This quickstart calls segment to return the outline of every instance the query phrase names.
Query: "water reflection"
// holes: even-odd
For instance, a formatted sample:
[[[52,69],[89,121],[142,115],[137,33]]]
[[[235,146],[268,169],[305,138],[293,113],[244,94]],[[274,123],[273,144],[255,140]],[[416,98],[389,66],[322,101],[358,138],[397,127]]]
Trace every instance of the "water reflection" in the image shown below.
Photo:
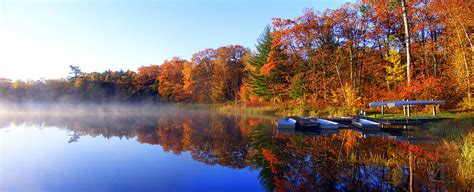
[[[230,116],[206,112],[183,110],[174,110],[152,115],[143,116],[132,114],[115,118],[106,116],[97,117],[92,114],[78,117],[73,115],[57,116],[40,115],[4,116],[0,119],[0,127],[8,127],[12,124],[39,125],[46,127],[61,127],[72,132],[67,142],[71,143],[80,141],[82,136],[100,136],[106,138],[122,138],[135,139],[141,143],[161,146],[165,152],[176,154],[189,153],[193,160],[209,165],[218,165],[236,169],[248,168],[259,171],[258,178],[261,185],[268,191],[277,190],[284,191],[344,190],[436,190],[473,189],[473,179],[459,177],[456,161],[452,156],[446,154],[446,146],[431,140],[419,142],[420,138],[412,137],[401,131],[367,132],[349,129],[329,132],[296,133],[289,130],[276,130],[273,119]]]

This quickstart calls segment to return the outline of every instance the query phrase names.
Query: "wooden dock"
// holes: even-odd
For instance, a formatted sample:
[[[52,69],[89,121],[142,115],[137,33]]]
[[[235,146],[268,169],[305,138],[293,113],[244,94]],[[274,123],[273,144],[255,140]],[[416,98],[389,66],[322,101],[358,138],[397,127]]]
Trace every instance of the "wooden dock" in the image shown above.
[[[384,125],[418,125],[427,123],[440,121],[443,120],[449,119],[451,118],[441,117],[420,117],[416,118],[412,117],[408,118],[380,118],[360,117],[362,118],[377,122]],[[353,117],[337,117],[335,118],[327,118],[328,120],[336,122],[344,125],[351,126]]]
[[[365,118],[382,124],[387,125],[418,125],[428,123],[435,122],[443,120],[450,119],[451,118],[441,117],[428,117],[408,118],[373,118],[363,117]]]

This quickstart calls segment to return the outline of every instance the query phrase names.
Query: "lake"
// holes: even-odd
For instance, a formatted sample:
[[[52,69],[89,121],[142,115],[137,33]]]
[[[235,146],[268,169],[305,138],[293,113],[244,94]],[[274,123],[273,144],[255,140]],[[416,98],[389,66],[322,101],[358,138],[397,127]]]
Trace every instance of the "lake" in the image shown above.
[[[278,130],[275,125],[276,117],[227,115],[209,111],[190,108],[166,106],[128,107],[96,107],[92,105],[85,107],[72,106],[53,108],[45,107],[14,108],[0,112],[0,191],[269,191],[280,189],[284,191],[345,190],[442,190],[473,190],[473,168],[462,164],[472,162],[463,155],[462,137],[473,128],[471,122],[450,120],[429,126],[407,128],[401,127],[375,132],[363,132],[359,130],[347,129],[329,133],[311,132],[293,132]]]

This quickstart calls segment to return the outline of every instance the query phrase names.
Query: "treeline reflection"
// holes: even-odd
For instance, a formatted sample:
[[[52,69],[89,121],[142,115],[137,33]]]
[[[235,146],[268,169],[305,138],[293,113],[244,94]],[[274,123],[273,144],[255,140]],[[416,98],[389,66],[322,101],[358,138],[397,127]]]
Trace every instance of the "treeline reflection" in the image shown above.
[[[178,154],[189,152],[194,160],[210,165],[220,165],[236,169],[249,168],[260,171],[259,178],[260,182],[267,190],[290,191],[339,190],[438,190],[473,189],[473,179],[460,176],[455,153],[438,143],[417,143],[399,142],[391,138],[368,136],[353,130],[342,130],[335,134],[321,135],[281,134],[277,132],[271,119],[233,116],[226,116],[215,113],[179,110],[147,116],[122,116],[118,118],[104,116],[99,118],[93,115],[81,117],[68,116],[60,117],[49,117],[44,115],[30,116],[1,116],[0,127],[6,127],[14,124],[39,125],[46,127],[57,127],[72,131],[70,142],[80,141],[80,136],[101,136],[105,138],[117,137],[131,139],[135,138],[141,143],[159,145],[167,152]]]

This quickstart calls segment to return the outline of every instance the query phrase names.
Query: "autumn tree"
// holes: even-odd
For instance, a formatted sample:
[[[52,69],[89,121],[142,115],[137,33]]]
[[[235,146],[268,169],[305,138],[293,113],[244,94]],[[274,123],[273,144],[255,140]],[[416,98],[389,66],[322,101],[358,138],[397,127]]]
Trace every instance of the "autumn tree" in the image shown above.
[[[191,61],[193,65],[192,71],[190,75],[191,75],[191,81],[195,83],[188,89],[192,89],[193,95],[192,93],[193,101],[197,102],[208,103],[212,101],[210,92],[212,94],[213,86],[212,81],[214,77],[215,61],[217,58],[217,54],[215,49],[206,49],[197,53],[193,54]]]
[[[447,59],[450,64],[449,72],[451,72],[450,76],[456,79],[459,88],[465,93],[464,105],[473,107],[472,94],[472,84],[473,80],[472,75],[472,67],[474,60],[474,47],[472,41],[473,33],[472,29],[474,25],[474,19],[471,14],[474,13],[474,7],[471,1],[440,1],[434,1],[434,11],[438,12],[442,18],[442,24],[444,24],[446,29],[445,40],[446,52],[452,56]]]
[[[216,59],[214,62],[214,66],[212,84],[212,89],[211,93],[212,101],[217,102],[221,102],[227,100],[234,100],[238,99],[238,92],[243,80],[243,70],[245,66],[243,62],[243,57],[248,51],[248,49],[238,45],[231,45],[216,49]]]
[[[69,67],[71,71],[68,73],[73,76],[70,77],[70,79],[74,80],[78,78],[82,73],[82,72],[79,66],[77,66],[69,65]]]
[[[161,97],[169,101],[179,101],[181,93],[183,95],[183,68],[186,61],[177,57],[175,57],[170,60],[166,60],[161,66],[159,76],[158,74],[159,85],[158,89]]]
[[[151,65],[149,66],[141,66],[138,70],[137,74],[135,78],[136,90],[135,90],[138,95],[148,95],[153,96],[158,94],[158,89],[159,83],[158,79],[160,70],[160,66],[156,65]]]
[[[392,48],[389,53],[385,58],[389,63],[389,65],[385,66],[386,71],[386,75],[387,74],[385,78],[387,82],[387,86],[389,89],[394,86],[399,82],[401,82],[404,78],[404,73],[405,65],[401,65],[401,59],[399,54],[396,50]]]

